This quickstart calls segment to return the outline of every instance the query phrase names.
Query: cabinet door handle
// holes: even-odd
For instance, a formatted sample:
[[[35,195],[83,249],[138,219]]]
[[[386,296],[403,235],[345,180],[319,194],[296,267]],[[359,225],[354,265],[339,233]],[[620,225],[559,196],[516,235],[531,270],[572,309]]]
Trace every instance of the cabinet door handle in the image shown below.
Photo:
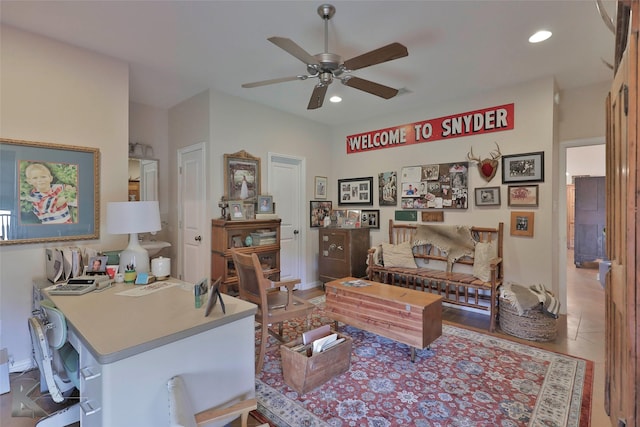
[[[84,401],[86,402],[80,402],[80,406],[86,417],[87,416],[93,415],[95,414],[101,410],[101,406],[95,407],[93,406],[93,402],[89,401]]]
[[[93,372],[91,368],[92,367],[86,367],[80,370],[83,380],[88,381],[97,378],[101,376],[101,372]]]

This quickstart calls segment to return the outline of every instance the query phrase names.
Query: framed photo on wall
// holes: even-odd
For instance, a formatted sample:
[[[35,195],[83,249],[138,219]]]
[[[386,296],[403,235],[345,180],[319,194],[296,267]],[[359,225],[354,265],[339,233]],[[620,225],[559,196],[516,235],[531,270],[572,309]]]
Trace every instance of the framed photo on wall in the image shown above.
[[[324,221],[325,217],[330,217],[332,210],[332,201],[310,201],[310,227],[315,228],[324,226]]]
[[[397,172],[392,171],[390,172],[385,172],[379,173],[378,177],[379,189],[379,202],[380,206],[396,206],[398,201],[397,196]]]
[[[512,211],[511,214],[510,235],[514,236],[518,236],[533,237],[534,233],[534,212],[526,212]]]
[[[502,184],[510,183],[537,182],[544,182],[544,152],[529,153],[513,155],[502,155]]]
[[[224,174],[225,196],[227,200],[252,200],[255,202],[256,198],[260,193],[260,179],[261,175],[260,166],[260,158],[253,156],[243,150],[236,153],[224,155],[224,165],[225,169]]]
[[[380,210],[361,210],[361,227],[379,229],[380,227]]]
[[[50,143],[5,139],[0,139],[0,225],[0,245],[95,239],[100,238],[100,152],[97,148],[79,147]]]
[[[362,178],[338,179],[338,185],[339,205],[373,205],[373,177],[364,177]]]
[[[517,185],[513,186],[508,186],[508,206],[515,207],[537,207],[539,202],[538,189],[538,185]]]
[[[475,206],[501,206],[500,191],[500,187],[482,187],[480,188],[475,188]]]
[[[314,199],[327,199],[327,186],[328,182],[327,177],[321,176],[315,176],[314,183]]]

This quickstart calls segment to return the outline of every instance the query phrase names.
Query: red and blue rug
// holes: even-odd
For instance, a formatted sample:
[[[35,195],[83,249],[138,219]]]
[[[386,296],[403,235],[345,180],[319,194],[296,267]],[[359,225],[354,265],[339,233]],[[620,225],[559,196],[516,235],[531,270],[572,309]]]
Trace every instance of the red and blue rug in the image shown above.
[[[259,404],[258,411],[276,427],[353,427],[357,426],[378,427],[407,426],[423,427],[462,426],[476,427],[559,426],[588,427],[590,414],[593,362],[529,346],[497,337],[447,325],[443,325],[443,335],[428,348],[417,352],[415,363],[410,362],[410,347],[371,333],[341,324],[339,331],[353,339],[350,370],[310,392],[300,395],[284,383],[278,342],[270,336],[263,371],[256,377],[256,392]],[[303,319],[285,326],[290,337],[296,337],[303,329],[304,323]],[[333,322],[318,309],[313,316],[314,326]]]

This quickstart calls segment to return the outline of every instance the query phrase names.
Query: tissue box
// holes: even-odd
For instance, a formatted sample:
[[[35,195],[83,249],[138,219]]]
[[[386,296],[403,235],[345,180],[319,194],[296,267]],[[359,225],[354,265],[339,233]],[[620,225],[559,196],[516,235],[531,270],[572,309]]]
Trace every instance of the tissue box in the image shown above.
[[[285,344],[281,345],[281,354],[284,382],[290,387],[302,395],[310,391],[323,384],[335,376],[348,371],[350,364],[350,358],[352,347],[352,339],[344,335],[338,334],[338,338],[345,338],[345,341],[323,352],[308,357],[305,352],[299,352],[291,349],[303,343],[301,338],[297,339]]]

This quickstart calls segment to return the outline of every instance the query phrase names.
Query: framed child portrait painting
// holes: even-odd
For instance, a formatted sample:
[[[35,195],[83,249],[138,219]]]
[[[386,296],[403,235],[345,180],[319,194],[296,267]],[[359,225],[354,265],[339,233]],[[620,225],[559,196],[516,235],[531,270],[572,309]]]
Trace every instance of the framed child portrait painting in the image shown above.
[[[49,143],[4,139],[0,139],[0,235],[0,245],[94,239],[99,238],[100,165],[98,148],[80,147]]]

